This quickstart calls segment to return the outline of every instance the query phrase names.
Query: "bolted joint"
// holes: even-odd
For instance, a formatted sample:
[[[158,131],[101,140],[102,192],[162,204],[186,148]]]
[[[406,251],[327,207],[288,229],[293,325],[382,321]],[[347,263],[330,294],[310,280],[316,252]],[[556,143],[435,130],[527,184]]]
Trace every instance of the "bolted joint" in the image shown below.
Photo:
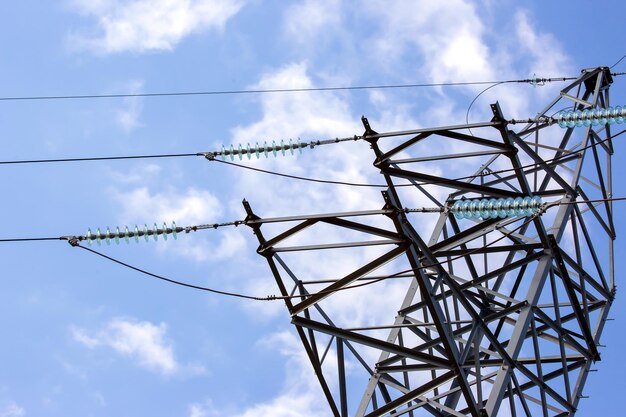
[[[64,237],[72,247],[76,247],[80,245],[80,238],[76,236],[72,236],[70,237]]]

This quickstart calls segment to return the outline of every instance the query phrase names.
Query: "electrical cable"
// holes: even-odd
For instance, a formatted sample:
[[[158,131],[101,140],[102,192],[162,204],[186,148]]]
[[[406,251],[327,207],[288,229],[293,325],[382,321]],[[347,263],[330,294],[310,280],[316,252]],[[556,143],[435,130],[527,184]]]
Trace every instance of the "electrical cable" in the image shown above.
[[[95,157],[84,157],[70,158],[52,159],[22,160],[0,161],[0,165],[25,164],[48,163],[73,162],[95,161],[116,160],[143,159],[166,158],[200,156],[204,156],[204,153],[179,153],[177,154],[165,154],[143,155],[119,156]]]
[[[252,170],[259,172],[301,180],[340,185],[347,185],[359,187],[373,187],[380,188],[388,186],[381,184],[369,184],[317,179],[310,179],[293,175],[280,173],[241,165],[234,163],[216,159],[215,157],[210,158],[207,156],[213,153],[201,152],[193,153],[159,154],[122,156],[88,157],[65,158],[55,159],[19,160],[10,160],[0,161],[0,165],[34,164],[41,163],[85,162],[94,161],[121,160],[144,159],[164,158],[187,157],[204,157],[210,160],[224,163],[230,165]],[[352,136],[354,137],[339,139],[332,139],[321,141],[311,141],[312,146],[339,143],[350,140],[350,141],[364,139],[360,136]],[[456,180],[468,179],[476,176],[460,177]],[[618,136],[624,132],[623,131],[610,137],[612,138]],[[419,185],[433,184],[431,183],[425,183]],[[410,186],[408,185],[398,185],[401,186]]]
[[[199,152],[195,153],[167,154],[124,156],[72,158],[57,159],[27,160],[0,161],[0,165],[44,163],[69,162],[94,161],[113,160],[136,159],[163,158],[184,157],[197,156],[206,157],[206,152]],[[358,187],[389,188],[387,184],[379,184],[359,183],[344,181],[327,180],[300,176],[243,165],[213,158],[207,160],[209,160],[240,168],[246,169],[258,172],[297,180],[328,184]],[[458,181],[526,169],[537,165],[533,163],[522,166],[518,168],[513,168],[487,172],[451,179],[453,181]],[[609,138],[564,155],[544,162],[551,163],[570,156],[575,153],[579,153],[585,150],[598,145],[623,134],[626,130],[622,130]],[[416,185],[435,185],[443,183],[445,181],[424,181]],[[411,187],[415,184],[397,184],[396,187]]]
[[[0,239],[0,242],[23,242],[42,241],[65,240],[68,240],[64,237],[33,237],[31,238],[10,238]]]
[[[405,270],[362,283],[352,285],[333,290],[324,290],[314,293],[303,295],[279,296],[271,295],[263,297],[255,296],[232,292],[223,291],[187,283],[162,276],[134,266],[92,249],[80,245],[75,239],[73,242],[71,237],[46,238],[1,239],[0,242],[38,240],[68,240],[73,247],[78,247],[125,267],[152,277],[177,285],[221,295],[258,301],[269,301],[299,298],[321,294],[332,293],[366,286],[413,271],[432,268],[438,266],[442,266],[447,263],[463,258],[484,248],[492,245],[510,236],[515,232],[545,213],[547,209],[564,204],[580,204],[597,203],[611,201],[625,201],[626,197],[615,197],[603,199],[586,200],[567,202],[556,201],[551,203],[547,203],[538,211],[532,215],[516,228],[504,233],[498,238],[482,246],[469,251],[466,254],[453,257],[444,261]]]
[[[226,161],[217,159],[212,159],[212,161],[222,163],[228,165],[246,169],[267,174],[293,179],[318,183],[332,184],[337,185],[343,185],[357,187],[365,187],[388,188],[388,185],[379,184],[357,183],[352,182],[340,181],[326,180],[308,177],[299,176],[277,172],[277,171],[266,170],[249,166]]]
[[[381,89],[395,89],[439,87],[481,85],[497,83],[530,83],[538,81],[546,82],[561,81],[566,81],[575,79],[578,77],[552,77],[554,78],[532,79],[524,79],[497,81],[479,81],[457,82],[425,83],[374,85],[335,87],[288,88],[276,89],[252,89],[230,90],[196,91],[163,92],[147,93],[98,94],[72,95],[49,95],[27,96],[10,96],[0,97],[0,101],[26,101],[59,100],[94,99],[117,98],[156,97],[204,96],[238,95],[243,94],[254,94],[327,91],[347,91]]]
[[[80,245],[73,245],[74,247],[78,247],[102,257],[113,262],[136,271],[161,280],[174,284],[190,288],[222,295],[253,300],[260,301],[264,300],[269,301],[269,297],[265,298],[252,296],[213,289],[206,287],[195,285],[172,279],[156,274],[152,273],[119,260],[87,247]]]
[[[617,65],[625,58],[626,58],[626,54],[624,55],[616,62],[611,66],[608,68],[611,69]],[[614,75],[622,75],[620,74],[611,74]]]
[[[469,251],[466,254],[453,257],[444,261],[426,265],[416,268],[412,268],[378,278],[374,280],[339,288],[334,290],[322,290],[315,293],[285,296],[270,296],[274,300],[281,300],[308,297],[315,295],[330,294],[341,291],[358,288],[374,284],[390,278],[410,272],[414,272],[418,270],[427,269],[443,265],[468,256],[494,244],[510,236],[517,231],[545,213],[548,208],[558,206],[562,204],[574,204],[589,203],[611,201],[625,201],[626,197],[591,200],[587,200],[570,202],[561,202],[557,201],[552,203],[545,204],[544,207],[532,215],[517,227],[509,231],[504,233],[496,239],[482,246]]]
[[[284,296],[278,296],[272,295],[264,297],[254,296],[239,293],[235,293],[216,290],[206,287],[197,286],[179,281],[167,278],[160,275],[154,274],[111,257],[89,248],[74,243],[72,246],[81,248],[126,267],[142,273],[174,284],[219,294],[229,296],[259,301],[267,301],[293,299],[333,293],[362,287],[374,284],[393,277],[418,270],[431,268],[437,266],[441,266],[446,263],[462,258],[467,255],[460,255],[442,262],[427,265],[417,268],[411,268],[389,275],[365,282],[351,285],[332,290],[322,290],[314,293]],[[534,214],[519,226],[484,246],[488,247],[509,236],[545,212],[550,205],[546,205],[543,209]],[[477,248],[472,251],[477,251],[483,248]],[[471,250],[468,254],[472,254]]]
[[[388,188],[388,185],[384,184],[356,183],[354,182],[328,180],[287,174],[276,171],[262,169],[227,161],[220,160],[215,158],[209,160],[240,168],[271,175],[309,182],[358,187]],[[447,180],[437,181],[425,181],[408,184],[396,184],[395,187],[407,187],[444,184],[450,181],[459,181],[483,177],[505,173],[518,171],[538,166],[535,162],[515,168],[511,168],[474,174],[467,176],[459,177]],[[606,142],[626,132],[626,128],[608,138],[594,143],[578,150],[550,159],[544,161],[547,163],[552,163],[569,157],[574,154],[577,154]]]
[[[490,86],[487,87],[477,94],[474,98],[470,103],[467,109],[465,117],[466,124],[469,124],[469,114],[471,109],[473,105],[480,96],[487,91],[497,86],[507,83],[506,81],[502,81],[504,82],[499,82],[495,83]],[[469,133],[473,136],[474,136],[473,132],[469,127],[468,129]]]

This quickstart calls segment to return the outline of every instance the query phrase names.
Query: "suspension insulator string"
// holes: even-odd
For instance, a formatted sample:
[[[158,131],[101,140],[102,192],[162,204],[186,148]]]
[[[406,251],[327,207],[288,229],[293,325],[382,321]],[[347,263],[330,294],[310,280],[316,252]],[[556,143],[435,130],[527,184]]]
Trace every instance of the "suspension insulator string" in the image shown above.
[[[609,125],[616,124],[623,124],[626,120],[626,106],[616,106],[612,107],[602,108],[598,107],[589,109],[579,110],[569,110],[560,112],[552,118],[561,128],[566,128]]]
[[[457,219],[465,219],[480,218],[484,219],[495,218],[501,218],[523,216],[531,216],[540,210],[544,205],[540,196],[525,196],[527,197],[507,198],[503,198],[456,200],[450,208],[450,212],[452,212]]]
[[[146,223],[141,230],[136,224],[132,231],[125,225],[123,232],[117,226],[113,232],[108,226],[103,233],[100,228],[96,229],[95,233],[88,227],[86,235],[75,237],[79,241],[86,241],[89,246],[95,241],[99,247],[103,241],[109,246],[112,242],[119,244],[122,239],[128,244],[133,239],[137,244],[140,237],[144,237],[144,241],[148,242],[151,235],[156,242],[160,235],[166,242],[168,235],[172,235],[173,239],[177,239],[177,234],[187,230],[184,228],[178,227],[174,221],[169,228],[164,221],[162,227],[158,227],[157,223],[150,229]]]

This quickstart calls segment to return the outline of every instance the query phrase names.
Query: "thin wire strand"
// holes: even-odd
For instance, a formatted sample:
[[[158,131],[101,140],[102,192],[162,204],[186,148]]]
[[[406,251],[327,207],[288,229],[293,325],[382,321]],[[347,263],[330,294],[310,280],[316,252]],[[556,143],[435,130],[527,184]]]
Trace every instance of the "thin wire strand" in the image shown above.
[[[0,165],[24,164],[47,163],[75,162],[94,161],[117,160],[142,159],[167,158],[199,156],[204,156],[204,153],[179,153],[177,154],[164,154],[144,155],[122,156],[98,157],[81,157],[73,158],[51,159],[25,160],[0,161]]]
[[[383,184],[359,183],[343,181],[327,180],[282,173],[277,171],[267,170],[213,158],[209,160],[240,168],[271,175],[309,182],[358,187],[383,188],[387,189],[389,185]],[[519,171],[524,169],[536,167],[536,162],[518,167],[486,172],[460,177],[438,181],[436,180],[419,182],[408,184],[396,184],[395,187],[412,187],[416,185],[422,186],[425,185],[438,185],[447,183],[451,181],[459,181],[495,175],[503,173]],[[626,128],[608,138],[600,141],[595,142],[578,150],[567,153],[551,159],[545,160],[546,163],[552,163],[569,157],[574,154],[577,154],[606,142],[626,132]]]
[[[494,85],[489,86],[484,89],[474,97],[474,98],[470,103],[467,109],[465,118],[466,124],[469,124],[469,114],[471,109],[473,105],[476,101],[482,94],[495,87],[504,84],[508,82],[504,81],[503,82],[499,82],[492,84]],[[469,132],[473,137],[474,135],[470,128],[468,128]]]
[[[323,290],[315,293],[284,296],[277,296],[273,295],[262,297],[232,292],[222,291],[207,287],[195,285],[165,277],[134,266],[77,243],[71,245],[74,247],[78,247],[103,258],[133,270],[144,274],[176,285],[221,295],[257,301],[268,301],[292,299],[332,293],[358,288],[374,284],[409,272],[441,266],[477,252],[486,247],[491,246],[500,241],[510,236],[520,229],[545,213],[549,208],[558,206],[564,204],[574,204],[591,203],[611,201],[625,201],[626,197],[614,197],[614,198],[587,200],[568,202],[558,202],[548,203],[541,209],[526,220],[516,228],[506,232],[498,238],[481,247],[476,248],[467,252],[466,254],[453,257],[444,261],[405,270],[362,283],[352,285],[333,290]],[[71,240],[67,237],[62,237],[58,238],[40,238],[18,239],[2,239],[1,241],[54,240]]]
[[[347,286],[332,290],[323,290],[313,293],[296,295],[280,296],[271,295],[264,297],[255,296],[239,293],[227,292],[190,284],[164,277],[147,271],[101,253],[92,249],[76,244],[75,247],[79,247],[116,263],[136,271],[161,280],[174,284],[222,295],[259,301],[268,301],[293,299],[318,295],[330,294],[342,291],[368,286],[409,272],[441,266],[482,249],[483,248],[476,248],[465,255],[461,255],[444,261],[422,266],[422,267],[408,269],[389,275],[384,276],[367,282]],[[536,213],[519,226],[484,246],[488,247],[511,235],[521,228],[533,221],[537,217],[543,214],[547,208],[552,207],[547,205],[542,210]]]
[[[152,273],[119,260],[87,247],[80,245],[75,245],[75,246],[90,252],[118,264],[144,274],[173,284],[199,290],[217,294],[227,296],[253,300],[257,301],[270,300],[270,297],[258,297],[242,294],[218,290],[207,287],[195,285],[172,279],[156,274]]]
[[[626,58],[626,54],[624,55],[616,62],[611,66],[608,68],[610,69],[614,68],[616,66],[625,58]],[[617,75],[622,75],[620,74],[614,74]]]
[[[97,157],[86,157],[51,159],[25,160],[14,160],[0,161],[0,165],[34,164],[39,163],[51,163],[74,162],[117,160],[148,159],[159,158],[192,157],[206,157],[207,152],[197,152],[195,153],[161,154],[147,155],[119,156]],[[387,188],[387,185],[381,184],[356,183],[352,182],[317,179],[308,177],[304,177],[251,167],[231,162],[220,160],[216,158],[212,158],[208,160],[224,163],[229,165],[251,170],[267,174],[300,180],[321,183],[361,187]],[[522,167],[502,170],[456,178],[456,181],[501,173],[535,166],[537,164],[530,164]],[[432,181],[419,183],[418,185],[434,185],[444,182]],[[611,139],[623,134],[625,129],[620,132],[611,136]],[[413,184],[399,184],[398,187],[413,186]],[[597,142],[591,145],[576,152],[579,152],[592,146],[596,146]],[[363,139],[357,136],[349,139],[350,140]],[[556,158],[545,162],[555,161],[561,158]],[[598,143],[603,143],[607,141],[606,139]],[[562,156],[565,159],[570,154]],[[328,142],[328,144],[335,143],[340,142]]]
[[[281,173],[276,171],[267,170],[246,165],[244,165],[217,159],[210,160],[213,161],[228,165],[263,173],[271,175],[304,181],[329,184],[350,186],[355,187],[365,187],[388,188],[388,185],[378,184],[358,183],[342,181],[326,180],[308,177],[298,176],[290,174]]]
[[[293,299],[305,297],[310,297],[316,295],[331,294],[337,292],[368,286],[399,275],[424,269],[429,269],[434,267],[443,266],[448,263],[455,261],[477,252],[498,242],[510,236],[545,213],[547,209],[558,206],[562,204],[573,204],[590,203],[610,201],[625,201],[626,197],[591,200],[587,200],[570,202],[555,202],[546,204],[542,209],[532,215],[517,227],[509,231],[504,233],[496,239],[482,246],[469,251],[466,254],[453,257],[444,261],[434,263],[416,268],[412,268],[362,283],[348,286],[333,290],[324,290],[313,293],[296,295],[280,296],[271,296],[263,299],[266,300],[280,300]]]
[[[24,242],[43,241],[64,240],[68,240],[64,237],[33,237],[31,238],[10,238],[0,239],[0,242]]]
[[[387,85],[372,85],[333,87],[292,88],[274,89],[253,89],[231,90],[197,91],[164,92],[148,93],[97,94],[73,95],[48,95],[26,96],[10,96],[0,97],[0,101],[25,101],[58,100],[95,99],[120,98],[149,97],[169,97],[192,96],[211,96],[253,94],[281,93],[302,92],[341,91],[346,91],[380,89],[396,89],[458,86],[479,85],[498,83],[529,83],[534,81],[530,79],[518,79],[516,80],[491,81],[450,82],[432,83],[393,84]],[[550,82],[557,81],[566,81],[576,79],[576,77],[555,77],[541,80]]]

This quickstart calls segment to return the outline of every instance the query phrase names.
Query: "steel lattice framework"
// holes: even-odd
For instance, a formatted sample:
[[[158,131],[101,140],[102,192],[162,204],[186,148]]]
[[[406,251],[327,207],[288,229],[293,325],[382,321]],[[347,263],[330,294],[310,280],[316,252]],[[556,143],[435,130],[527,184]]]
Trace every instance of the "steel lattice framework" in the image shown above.
[[[490,106],[494,116],[490,122],[382,134],[374,131],[364,117],[365,137],[374,152],[374,162],[388,185],[382,210],[261,219],[244,200],[248,225],[252,227],[260,245],[257,251],[267,260],[282,296],[296,295],[285,302],[333,416],[527,416],[574,416],[591,366],[599,358],[598,343],[614,296],[613,241],[615,237],[611,201],[611,125],[561,129],[550,122],[550,116],[565,106],[577,109],[608,106],[611,76],[607,67],[583,70],[535,119],[515,132],[497,104]],[[554,204],[539,216],[479,219],[456,219],[449,207],[458,199],[537,196]],[[361,264],[340,276],[317,280],[296,272],[288,258],[313,253],[340,257],[343,251],[359,251]],[[381,322],[355,327],[344,312],[358,303],[391,305],[396,317],[378,317]],[[322,226],[329,231],[346,230],[344,234],[323,232],[312,245],[283,246],[286,240],[304,242],[304,232]],[[403,203],[418,200],[438,208],[430,213],[412,214],[403,209]],[[344,241],[318,241],[325,236],[344,236]],[[399,300],[395,291],[401,285],[405,296]]]

